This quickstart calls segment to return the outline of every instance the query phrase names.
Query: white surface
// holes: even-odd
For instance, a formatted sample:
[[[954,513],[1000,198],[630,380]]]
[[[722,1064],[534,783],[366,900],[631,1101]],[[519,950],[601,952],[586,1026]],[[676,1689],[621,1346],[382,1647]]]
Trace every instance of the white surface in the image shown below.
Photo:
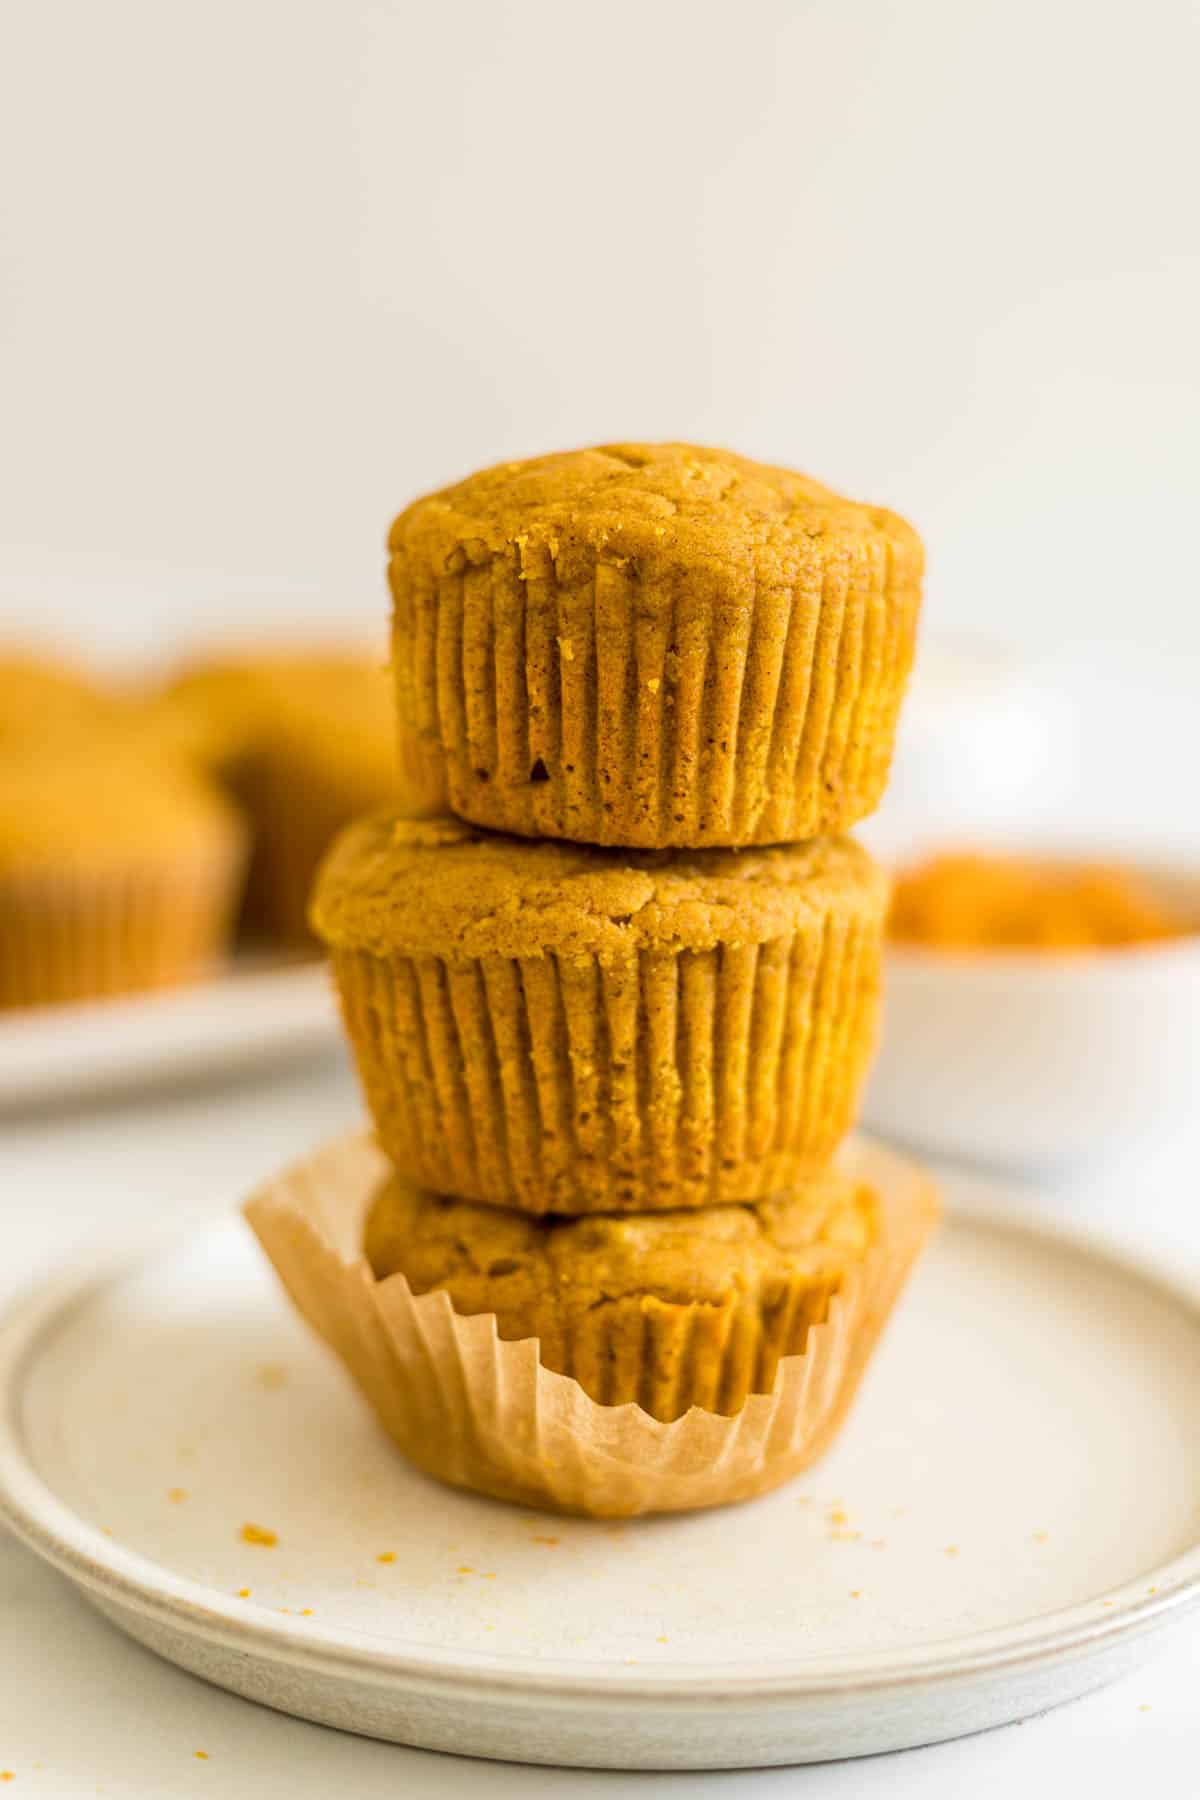
[[[251,964],[178,989],[77,1005],[0,1011],[0,1108],[68,1100],[231,1069],[246,1069],[339,1043],[339,1016],[326,963],[310,960],[292,966],[259,968]]]
[[[0,1561],[0,1766],[14,1769],[23,1791],[70,1800],[97,1790],[127,1800],[210,1792],[266,1800],[321,1800],[343,1788],[366,1800],[405,1791],[438,1796],[631,1796],[644,1790],[645,1778],[510,1768],[430,1755],[335,1734],[253,1707],[183,1675],[126,1641],[26,1553],[10,1543]],[[310,1143],[355,1120],[358,1103],[347,1075],[309,1071],[246,1088],[212,1087],[181,1097],[6,1125],[0,1133],[0,1186],[8,1235],[3,1287],[13,1292],[87,1240],[102,1242],[136,1225],[161,1225],[167,1209],[201,1218]],[[1050,1793],[1067,1786],[1095,1797],[1141,1790],[1171,1799],[1192,1795],[1200,1734],[1194,1699],[1200,1672],[1200,1633],[1193,1626],[1153,1666],[1100,1693],[1028,1724],[934,1749],[857,1763],[739,1775],[657,1777],[654,1793],[772,1800],[781,1795],[934,1800]],[[1200,1143],[1163,1145],[1155,1162],[1113,1171],[1043,1203],[1052,1218],[1093,1221],[1126,1242],[1154,1242],[1199,1278],[1193,1173]]]
[[[418,8],[369,0],[212,0],[185,13],[152,0],[50,0],[16,7],[0,62],[0,195],[7,269],[0,320],[1,606],[9,616],[132,652],[242,620],[252,593],[266,618],[380,619],[383,532],[402,500],[482,461],[615,436],[688,436],[778,458],[912,514],[930,542],[930,622],[997,632],[1027,645],[1145,639],[1200,653],[1192,574],[1200,382],[1200,214],[1194,194],[1200,127],[1194,92],[1200,17],[1191,0],[1158,0],[1136,12],[1111,0],[919,0],[760,0],[742,16],[720,0],[608,0],[604,8],[475,0]]]
[[[247,1228],[236,1218],[156,1253],[51,1284],[0,1327],[0,1502],[25,1536],[140,1639],[224,1686],[319,1720],[440,1749],[613,1767],[736,1767],[819,1759],[928,1743],[1044,1709],[1142,1663],[1200,1597],[1200,1297],[1045,1230],[953,1211],[921,1266],[844,1436],[815,1472],[753,1506],[615,1527],[493,1504],[433,1485],[399,1460],[341,1374],[290,1311]],[[268,1522],[279,1542],[266,1548],[241,1541],[243,1521]]]

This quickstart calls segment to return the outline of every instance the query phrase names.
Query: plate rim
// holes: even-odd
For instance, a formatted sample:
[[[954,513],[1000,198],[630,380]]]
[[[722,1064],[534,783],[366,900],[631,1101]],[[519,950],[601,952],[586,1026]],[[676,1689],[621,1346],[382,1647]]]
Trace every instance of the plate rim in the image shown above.
[[[535,1657],[447,1647],[385,1648],[368,1634],[288,1616],[258,1615],[217,1591],[109,1538],[63,1500],[39,1473],[23,1438],[22,1407],[26,1379],[45,1341],[91,1300],[198,1237],[195,1219],[190,1230],[178,1225],[82,1256],[0,1312],[0,1520],[34,1553],[94,1598],[237,1652],[318,1673],[388,1686],[400,1682],[445,1694],[495,1696],[516,1692],[543,1702],[629,1702],[801,1701],[918,1689],[1071,1660],[1170,1624],[1200,1606],[1200,1525],[1193,1546],[1143,1575],[1148,1587],[1122,1604],[1107,1604],[1129,1584],[1044,1615],[902,1650],[847,1652],[828,1657],[743,1663],[694,1661],[666,1668],[583,1661],[566,1665]],[[1188,1276],[1159,1256],[1135,1251],[1088,1227],[1043,1218],[1018,1194],[1004,1203],[948,1204],[947,1221],[1047,1240],[1154,1290],[1200,1322],[1200,1275]],[[236,1212],[206,1215],[201,1235],[249,1230]],[[975,1184],[1013,1195],[1015,1190],[994,1179]]]
[[[0,1119],[71,1098],[147,1092],[166,1084],[192,1082],[203,1075],[308,1056],[342,1044],[335,993],[328,963],[318,955],[245,953],[178,984],[158,989],[37,1006],[0,1009]],[[257,1027],[247,1035],[243,1025],[252,1014]]]

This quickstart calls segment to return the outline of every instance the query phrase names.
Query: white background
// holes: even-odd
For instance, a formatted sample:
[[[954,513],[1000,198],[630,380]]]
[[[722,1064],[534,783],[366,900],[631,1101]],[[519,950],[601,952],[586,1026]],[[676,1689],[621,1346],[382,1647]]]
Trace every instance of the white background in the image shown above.
[[[619,436],[686,436],[785,461],[911,514],[931,545],[929,623],[1029,644],[1165,645],[1176,658],[1200,655],[1194,507],[1200,468],[1200,10],[1188,0],[907,0],[613,0],[365,4],[363,0],[105,0],[9,0],[0,70],[0,629],[26,622],[130,654],[257,619],[382,619],[381,539],[405,499],[487,460]]]

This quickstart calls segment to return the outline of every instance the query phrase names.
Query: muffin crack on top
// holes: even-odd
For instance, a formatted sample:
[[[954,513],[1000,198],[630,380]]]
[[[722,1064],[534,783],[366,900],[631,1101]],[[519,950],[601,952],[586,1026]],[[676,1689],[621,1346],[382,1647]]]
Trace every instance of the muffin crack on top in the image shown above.
[[[450,820],[413,822],[379,814],[347,829],[326,860],[313,898],[314,926],[328,944],[385,954],[542,956],[549,954],[614,956],[652,949],[731,949],[761,943],[819,923],[842,897],[857,911],[881,923],[887,882],[862,848],[849,839],[753,850],[699,852],[688,858],[481,835]]]
[[[453,573],[511,545],[526,553],[544,550],[567,573],[573,549],[584,542],[617,560],[623,554],[646,554],[668,561],[707,558],[737,567],[749,557],[761,564],[826,537],[848,542],[874,533],[909,548],[916,534],[889,510],[847,500],[825,485],[785,468],[758,463],[725,451],[668,443],[643,446],[608,446],[497,465],[414,503],[398,516],[389,536],[389,549],[398,556],[431,542],[447,542],[444,573]]]

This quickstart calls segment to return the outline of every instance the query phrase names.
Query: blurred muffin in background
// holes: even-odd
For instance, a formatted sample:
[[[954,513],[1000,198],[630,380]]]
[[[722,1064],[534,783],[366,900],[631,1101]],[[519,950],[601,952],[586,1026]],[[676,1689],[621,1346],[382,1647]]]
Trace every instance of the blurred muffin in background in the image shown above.
[[[247,765],[242,792],[255,832],[249,901],[255,923],[276,941],[298,946],[317,942],[306,918],[315,872],[332,839],[352,820],[385,806],[399,806],[394,710],[389,672],[379,665],[344,666],[323,685],[280,696]]]
[[[1131,945],[1185,935],[1199,924],[1172,907],[1143,873],[1115,862],[971,851],[936,854],[899,872],[895,885],[888,931],[895,942],[950,949],[1031,949],[1058,951]]]
[[[242,929],[249,935],[298,946],[313,943],[305,917],[309,889],[318,860],[334,834],[356,814],[397,802],[394,710],[390,678],[384,658],[364,646],[306,645],[214,654],[183,666],[151,706],[154,726],[164,742],[186,754],[221,781],[243,809],[251,829],[252,847],[242,912]]]
[[[15,646],[0,651],[0,1005],[23,1005],[158,986],[186,978],[226,944],[231,919],[265,942],[312,946],[305,915],[313,873],[329,841],[354,815],[398,806],[392,687],[383,657],[354,644],[261,647],[189,661],[164,684],[101,682],[68,659]]]
[[[41,742],[62,730],[110,720],[116,709],[114,697],[69,659],[19,646],[0,645],[0,745],[6,747],[28,741]]]
[[[212,772],[235,783],[280,715],[308,697],[318,699],[329,690],[358,689],[375,673],[387,684],[383,657],[365,646],[307,645],[289,647],[262,645],[212,652],[183,662],[162,688],[146,698],[147,714],[166,738],[204,763]]]
[[[169,756],[148,754],[144,743],[124,740],[119,733],[74,730],[53,741],[7,745],[0,761],[0,1006],[28,1006],[166,986],[198,974],[226,945],[238,898],[246,850],[246,832],[232,803],[206,779]]]

